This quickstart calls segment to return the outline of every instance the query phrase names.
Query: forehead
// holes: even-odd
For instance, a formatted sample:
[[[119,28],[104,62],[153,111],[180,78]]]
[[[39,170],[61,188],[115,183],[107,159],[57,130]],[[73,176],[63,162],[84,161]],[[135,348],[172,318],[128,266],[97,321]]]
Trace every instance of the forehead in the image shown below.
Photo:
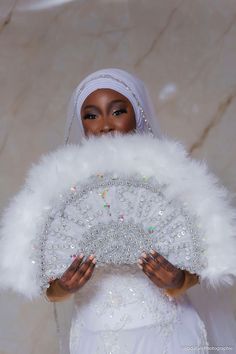
[[[98,89],[94,91],[90,94],[87,97],[84,101],[82,105],[82,110],[86,105],[91,104],[99,104],[107,101],[108,102],[115,100],[120,100],[125,102],[131,104],[127,98],[125,96],[118,92],[112,89],[108,89],[102,88],[103,89]]]

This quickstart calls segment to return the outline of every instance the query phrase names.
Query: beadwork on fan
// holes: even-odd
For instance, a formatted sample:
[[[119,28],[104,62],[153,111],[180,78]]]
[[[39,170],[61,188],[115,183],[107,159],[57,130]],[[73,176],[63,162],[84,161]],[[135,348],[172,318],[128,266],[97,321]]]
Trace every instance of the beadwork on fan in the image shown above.
[[[199,273],[204,264],[203,250],[200,241],[201,232],[197,225],[197,220],[187,212],[179,200],[170,200],[165,194],[165,185],[160,185],[154,177],[148,178],[141,176],[133,176],[127,177],[110,174],[99,174],[90,177],[86,183],[76,185],[71,187],[69,191],[60,195],[49,212],[47,218],[47,222],[41,235],[39,235],[38,242],[34,241],[34,247],[41,250],[36,261],[41,263],[42,281],[45,286],[52,279],[62,275],[77,254],[83,253],[86,255],[95,254],[98,262],[98,266],[111,263],[117,265],[136,263],[142,251],[149,251],[155,249],[175,265],[182,269],[186,269],[193,273]]]

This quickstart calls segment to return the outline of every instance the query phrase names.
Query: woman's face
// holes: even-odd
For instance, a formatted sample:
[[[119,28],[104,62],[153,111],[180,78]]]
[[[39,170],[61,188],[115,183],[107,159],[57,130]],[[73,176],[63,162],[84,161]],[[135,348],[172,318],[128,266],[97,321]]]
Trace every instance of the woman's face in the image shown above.
[[[111,89],[98,89],[90,94],[85,100],[81,108],[81,117],[84,131],[86,136],[91,135],[98,135],[115,132],[128,133],[134,130],[136,127],[135,115],[134,110],[130,102],[126,97],[119,93]]]

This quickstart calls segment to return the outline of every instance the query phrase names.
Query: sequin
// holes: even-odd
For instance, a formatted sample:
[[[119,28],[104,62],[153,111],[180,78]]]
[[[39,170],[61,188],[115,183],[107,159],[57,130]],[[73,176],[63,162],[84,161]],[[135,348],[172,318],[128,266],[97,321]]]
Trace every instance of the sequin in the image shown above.
[[[157,288],[147,277],[144,277],[142,272],[134,265],[125,265],[119,266],[111,265],[98,268],[94,274],[91,282],[88,282],[86,290],[82,288],[78,295],[75,295],[75,304],[78,315],[76,321],[76,327],[72,329],[76,336],[80,333],[80,329],[87,320],[87,318],[83,317],[85,308],[87,313],[93,314],[95,323],[99,323],[99,334],[105,347],[104,352],[109,353],[123,354],[131,352],[128,343],[119,340],[119,332],[127,329],[134,328],[137,323],[151,323],[157,335],[163,342],[163,350],[161,354],[165,353],[168,346],[168,338],[173,332],[181,312],[181,308],[175,300],[171,301],[165,296],[162,290]]]
[[[134,176],[128,177],[100,173],[89,178],[86,183],[74,186],[76,191],[68,189],[63,195],[59,195],[45,215],[45,226],[37,240],[32,243],[33,260],[43,269],[39,277],[43,288],[51,277],[59,277],[71,263],[71,249],[76,254],[83,253],[87,255],[94,253],[97,259],[97,266],[102,266],[106,264],[135,264],[143,250],[155,249],[172,263],[182,269],[186,269],[193,273],[199,273],[205,264],[202,230],[198,228],[199,221],[188,212],[182,203],[175,200],[171,201],[165,195],[166,186],[158,184],[154,177],[147,178]]]

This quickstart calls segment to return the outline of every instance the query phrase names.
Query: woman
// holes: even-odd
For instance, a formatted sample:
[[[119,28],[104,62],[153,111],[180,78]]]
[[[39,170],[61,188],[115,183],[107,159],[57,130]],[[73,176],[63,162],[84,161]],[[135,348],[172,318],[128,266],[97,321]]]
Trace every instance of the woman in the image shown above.
[[[215,177],[208,173],[205,167],[188,158],[185,151],[178,143],[161,138],[154,112],[146,90],[142,82],[133,76],[119,69],[110,69],[97,72],[87,77],[76,89],[71,101],[65,142],[71,141],[72,135],[81,146],[66,146],[44,157],[30,171],[23,188],[13,199],[3,215],[0,232],[0,289],[14,290],[30,299],[40,296],[45,286],[48,299],[55,304],[74,295],[74,308],[70,334],[70,354],[77,354],[118,354],[144,354],[156,353],[179,354],[187,352],[206,353],[210,350],[235,352],[235,325],[226,292],[218,293],[203,287],[204,280],[214,287],[224,284],[232,285],[236,274],[235,210],[230,206],[226,190],[218,185]],[[189,287],[195,297],[193,306],[185,293]],[[83,250],[87,257],[72,254],[77,249]],[[198,278],[194,273],[200,274],[201,288],[197,286]],[[60,337],[64,345],[65,333],[60,332]]]
[[[182,353],[195,348],[197,353],[208,353],[206,331],[203,323],[185,294],[186,290],[198,282],[198,277],[175,267],[155,251],[143,252],[137,262],[138,266],[130,271],[121,271],[114,269],[94,271],[96,267],[96,254],[84,259],[83,255],[78,256],[60,279],[53,281],[47,291],[47,296],[50,301],[61,301],[75,294],[75,311],[71,331],[70,350],[71,354],[86,353],[92,354],[117,353],[123,354]],[[123,70],[115,69],[109,69],[96,72],[84,79],[75,91],[71,101],[66,137],[67,143],[71,133],[74,129],[73,124],[77,124],[77,138],[76,142],[80,142],[82,138],[96,135],[121,133],[125,134],[132,133],[141,134],[147,132],[152,133],[159,138],[160,134],[154,111],[145,87],[141,81]],[[131,295],[135,301],[130,302]]]

